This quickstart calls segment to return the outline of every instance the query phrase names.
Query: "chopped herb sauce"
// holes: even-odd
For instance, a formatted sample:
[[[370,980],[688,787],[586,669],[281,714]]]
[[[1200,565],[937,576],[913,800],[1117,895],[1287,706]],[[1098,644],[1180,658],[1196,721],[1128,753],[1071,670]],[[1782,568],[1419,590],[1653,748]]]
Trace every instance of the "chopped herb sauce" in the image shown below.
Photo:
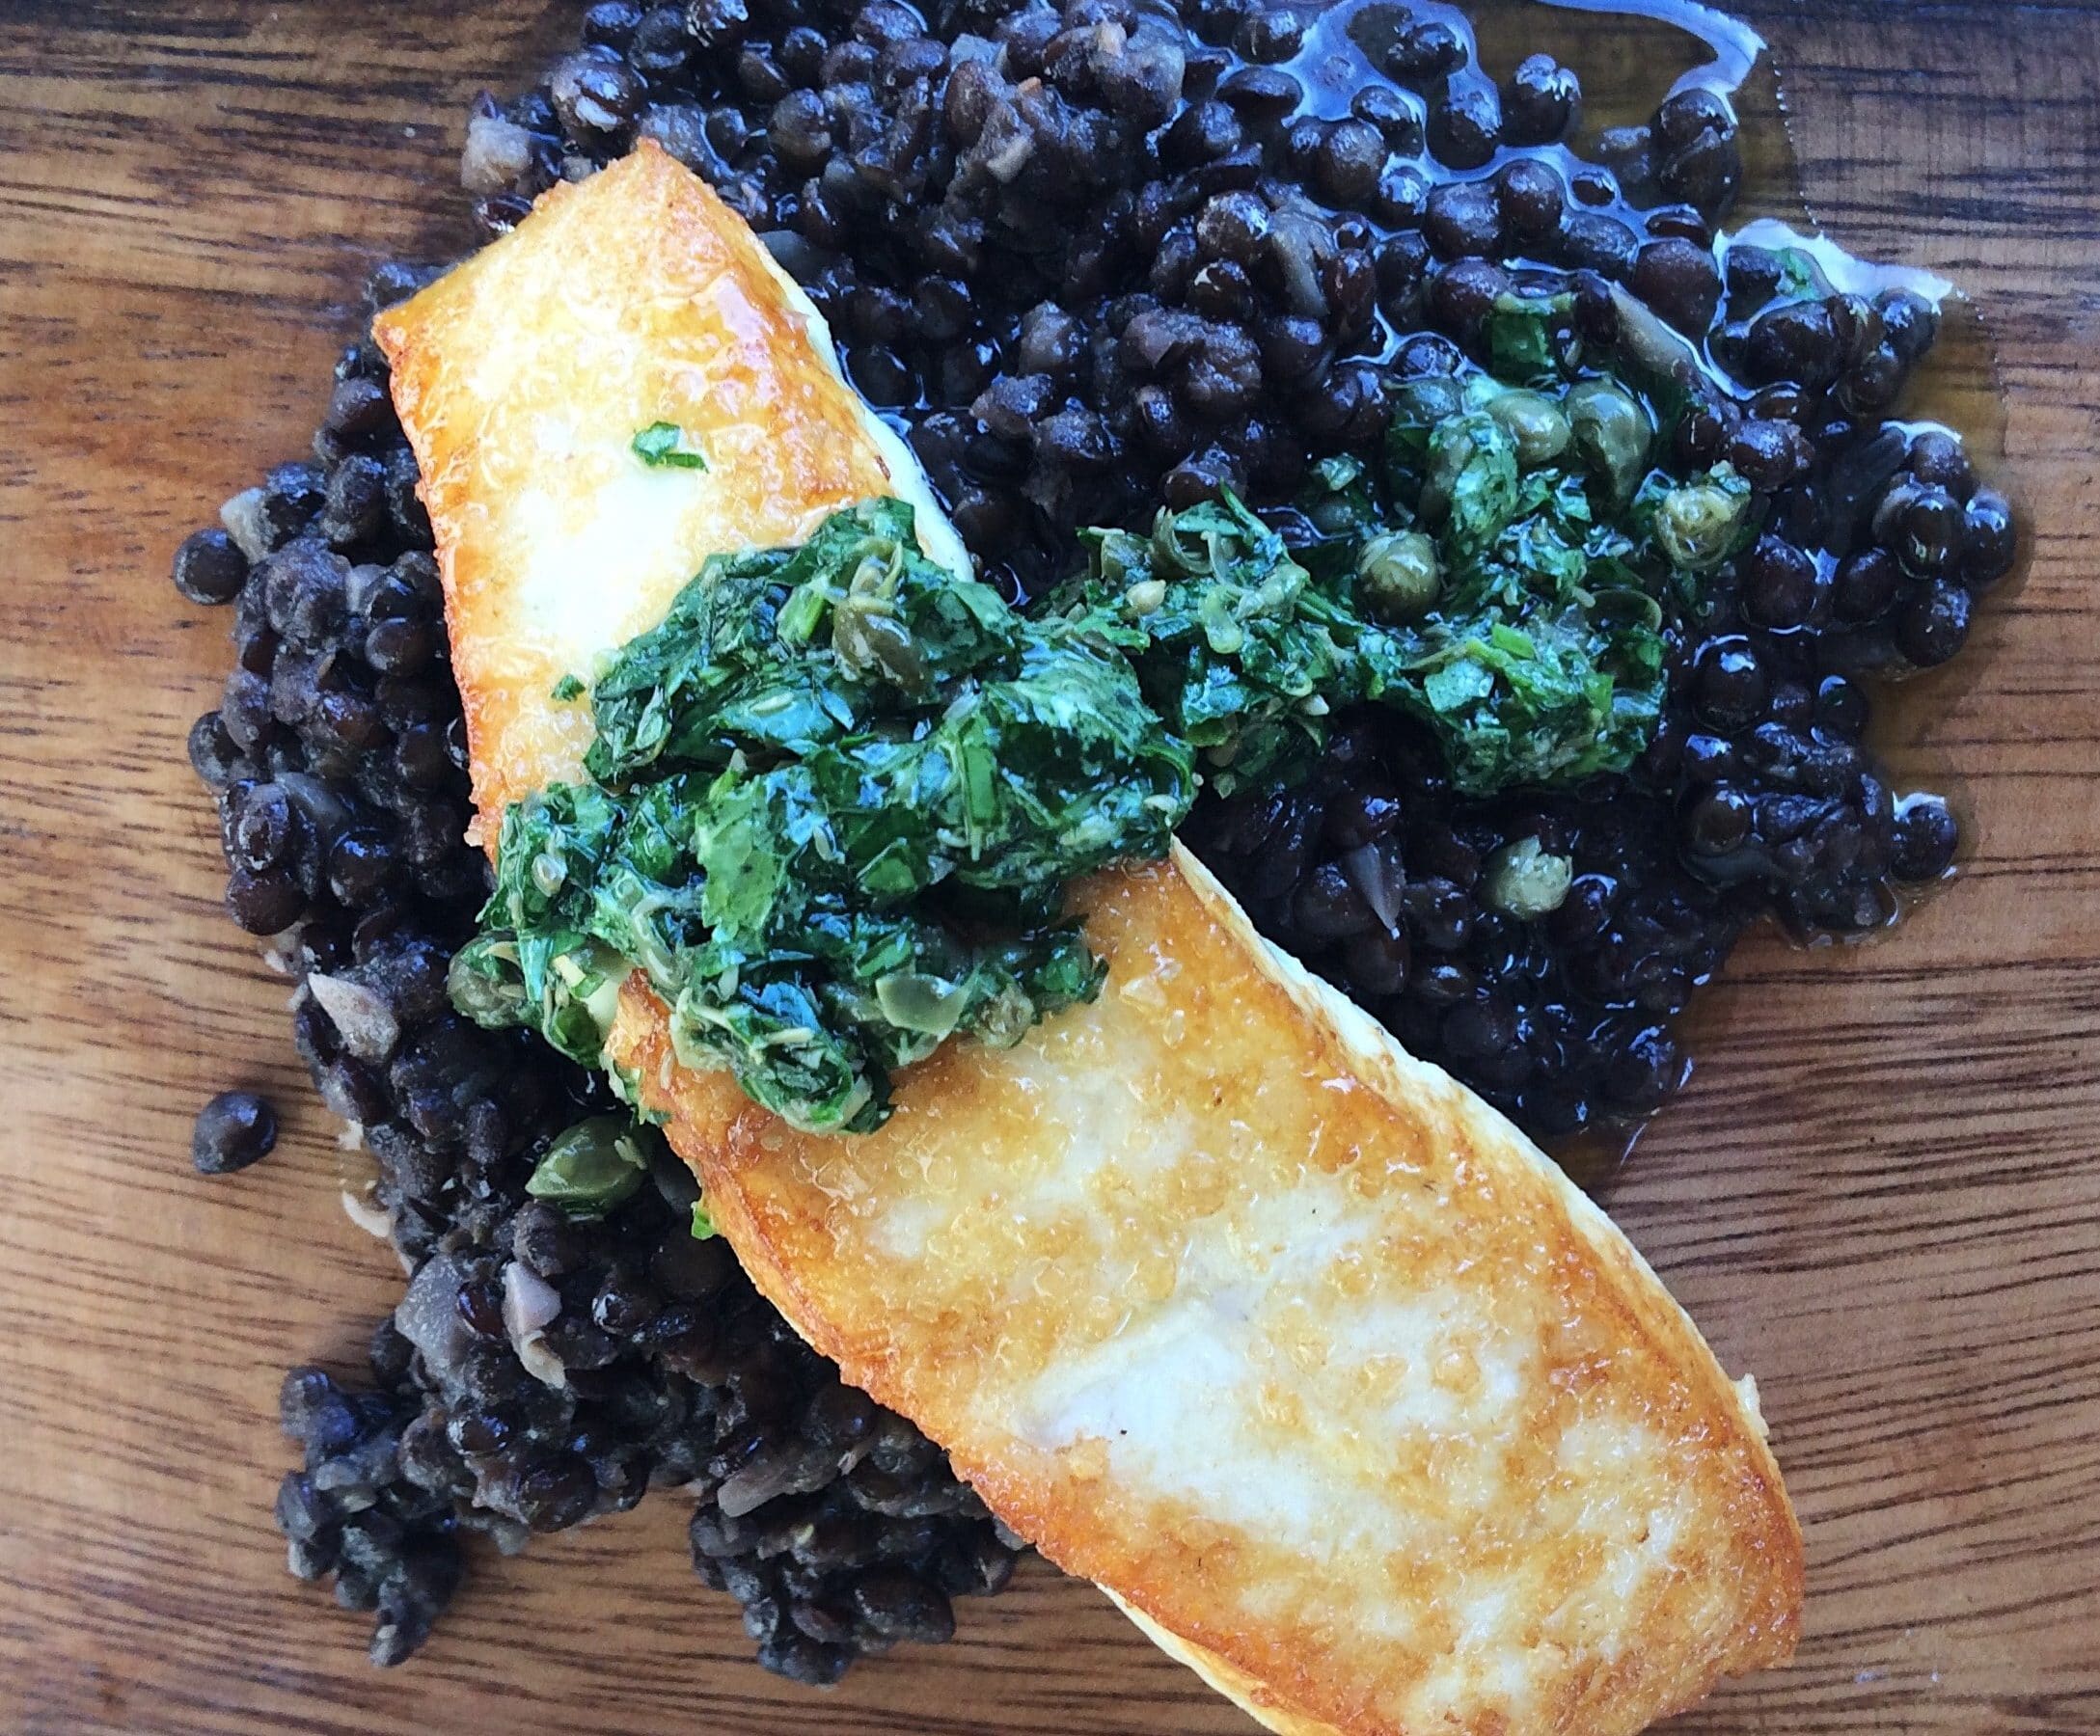
[[[1741,549],[1752,534],[1750,487],[1725,467],[1682,484],[1646,467],[1654,425],[1634,394],[1596,381],[1552,393],[1477,377],[1415,382],[1394,413],[1382,476],[1353,459],[1323,464],[1306,518],[1325,534],[1294,552],[1281,534],[1231,499],[1160,517],[1151,537],[1093,531],[1087,578],[1060,601],[1075,626],[1126,651],[1167,728],[1204,754],[1205,776],[1222,792],[1290,781],[1319,755],[1333,713],[1346,705],[1389,704],[1421,719],[1439,740],[1457,787],[1470,795],[1573,783],[1597,773],[1624,771],[1650,742],[1664,694],[1664,619],[1697,604],[1701,577]]]
[[[598,1066],[621,982],[638,969],[669,1009],[672,1044],[683,1065],[727,1067],[751,1099],[806,1130],[870,1131],[889,1116],[891,1076],[954,1036],[1009,1045],[1056,1010],[1094,998],[1105,969],[1063,909],[1073,882],[1115,861],[1160,858],[1196,796],[1196,764],[1221,792],[1289,783],[1313,765],[1342,706],[1392,705],[1428,724],[1466,794],[1563,785],[1627,768],[1649,743],[1663,701],[1665,622],[1700,606],[1702,581],[1753,536],[1751,489],[1727,467],[1682,481],[1650,466],[1658,420],[1650,399],[1613,379],[1562,377],[1547,333],[1565,306],[1512,296],[1497,306],[1492,349],[1503,374],[1414,380],[1395,406],[1380,464],[1334,458],[1320,466],[1294,542],[1232,498],[1159,516],[1151,534],[1089,531],[1085,571],[1031,617],[920,554],[909,505],[879,499],[831,516],[803,546],[711,557],[658,627],[629,643],[588,694],[596,729],[583,781],[555,785],[507,810],[482,932],[454,961],[454,1003],[484,1024],[529,1023],[578,1061]],[[1564,860],[1502,863],[1511,909],[1550,909],[1567,891]],[[596,1149],[546,1181],[587,1201],[626,1178]],[[636,437],[646,462],[694,462],[668,422]]]
[[[870,1130],[888,1115],[890,1074],[955,1035],[1011,1044],[1044,1016],[1097,993],[1104,968],[1061,910],[1070,882],[1114,860],[1160,857],[1196,793],[1189,750],[1159,726],[1126,660],[1057,620],[1024,620],[987,586],[953,576],[918,553],[910,506],[885,499],[833,515],[800,548],[713,557],[657,628],[629,644],[591,693],[598,735],[586,760],[590,781],[557,785],[510,807],[503,827],[495,893],[455,971],[455,1001],[483,1023],[531,1022],[572,1057],[596,1065],[620,980],[637,967],[671,1010],[671,1040],[685,1065],[728,1067],[751,1098],[805,1129]]]

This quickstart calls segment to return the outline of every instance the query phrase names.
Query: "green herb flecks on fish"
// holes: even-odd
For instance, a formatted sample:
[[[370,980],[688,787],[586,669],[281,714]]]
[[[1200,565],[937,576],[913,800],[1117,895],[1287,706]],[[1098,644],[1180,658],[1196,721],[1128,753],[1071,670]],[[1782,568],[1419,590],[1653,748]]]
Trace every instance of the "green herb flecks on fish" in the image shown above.
[[[631,450],[649,468],[671,468],[703,471],[709,469],[704,454],[685,445],[684,430],[675,422],[659,420],[637,432],[631,443]]]

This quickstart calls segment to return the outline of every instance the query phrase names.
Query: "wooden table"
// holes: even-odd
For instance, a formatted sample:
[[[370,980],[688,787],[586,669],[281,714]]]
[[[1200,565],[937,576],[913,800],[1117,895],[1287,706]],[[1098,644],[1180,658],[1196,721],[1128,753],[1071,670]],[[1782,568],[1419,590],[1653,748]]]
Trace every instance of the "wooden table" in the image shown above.
[[[287,1455],[272,1416],[279,1370],[306,1356],[343,1360],[399,1287],[393,1263],[337,1209],[327,1125],[289,1049],[284,990],[223,918],[210,809],[182,763],[182,733],[224,675],[226,618],[180,605],[164,578],[176,540],[307,436],[366,264],[455,245],[458,125],[477,87],[512,88],[574,28],[570,6],[191,0],[11,0],[0,18],[0,972],[10,1030],[0,1071],[0,1299],[13,1356],[0,1373],[0,1725],[10,1732],[178,1731],[1241,1732],[1250,1726],[1140,1641],[1092,1590],[1035,1568],[996,1603],[968,1605],[953,1647],[871,1664],[821,1699],[758,1673],[731,1606],[693,1580],[674,1499],[485,1566],[423,1655],[392,1674],[363,1662],[367,1624],[286,1579],[266,1505]],[[2000,335],[2014,485],[2038,521],[2038,556],[2024,590],[1985,615],[1976,651],[1919,695],[1910,757],[1959,781],[1981,829],[1967,881],[1883,946],[1806,954],[1759,938],[1709,998],[1700,1080],[1647,1141],[1610,1204],[1734,1366],[1756,1369],[1809,1535],[1809,1638],[1792,1670],[1729,1689],[1680,1727],[1706,1732],[2090,1732],[2100,1728],[2100,12],[2090,7],[1768,0],[1751,8],[1789,66],[1811,199],[1840,236],[1869,253],[1942,269],[1974,289]],[[195,1106],[236,1079],[274,1092],[290,1119],[279,1155],[234,1180],[199,1180],[183,1154]]]

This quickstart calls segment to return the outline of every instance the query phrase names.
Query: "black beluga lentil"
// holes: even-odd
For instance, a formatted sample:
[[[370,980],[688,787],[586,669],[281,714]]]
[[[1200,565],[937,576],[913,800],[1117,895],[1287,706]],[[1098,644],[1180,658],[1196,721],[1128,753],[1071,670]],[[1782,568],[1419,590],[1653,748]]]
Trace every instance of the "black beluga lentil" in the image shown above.
[[[1508,292],[1568,298],[1554,343],[1627,358],[1675,382],[1682,404],[1654,461],[1677,476],[1726,462],[1756,488],[1762,533],[1713,578],[1709,611],[1668,644],[1669,695],[1650,747],[1624,777],[1483,800],[1459,794],[1428,735],[1389,713],[1343,719],[1310,780],[1200,804],[1186,834],[1266,930],[1544,1141],[1634,1131],[1687,1075],[1675,1021],[1749,925],[1769,913],[1809,938],[1873,930],[1953,863],[1959,827],[1938,797],[1898,795],[1868,745],[1876,675],[1945,664],[2019,552],[2012,512],[1948,429],[1895,419],[1939,327],[1931,298],[1777,232],[1720,233],[1746,176],[1731,95],[1695,83],[1585,143],[1582,80],[1549,54],[1490,69],[1466,17],[1451,5],[867,0],[602,0],[584,11],[579,46],[520,97],[475,105],[461,174],[483,234],[515,225],[537,194],[653,139],[718,187],[827,314],[855,385],[903,429],[989,579],[1026,600],[1071,570],[1079,527],[1132,525],[1233,489],[1293,537],[1318,534],[1308,488],[1324,457],[1373,450],[1409,383],[1490,363],[1491,314]],[[918,1431],[844,1385],[755,1293],[722,1243],[691,1235],[692,1181],[667,1156],[604,1217],[582,1221],[525,1192],[535,1164],[562,1131],[614,1107],[602,1086],[523,1033],[484,1031],[452,1012],[446,973],[487,891],[486,860],[467,844],[466,750],[428,524],[375,347],[345,349],[310,458],[278,466],[177,554],[182,595],[233,606],[235,665],[188,752],[221,805],[230,912],[300,980],[294,1039],[330,1108],[359,1126],[377,1172],[369,1200],[414,1275],[356,1391],[309,1369],[286,1377],[283,1423],[306,1453],[277,1503],[293,1571],[375,1615],[374,1661],[407,1657],[454,1593],[474,1530],[507,1549],[673,1485],[696,1494],[690,1539],[699,1576],[739,1598],[762,1664],[801,1681],[833,1681],[858,1655],[953,1632],[952,1598],[1002,1587],[1016,1548]],[[370,285],[374,306],[410,294],[429,274],[390,265]],[[212,1164],[247,1155],[215,1132]]]
[[[615,1107],[601,1084],[522,1033],[487,1033],[451,1011],[446,973],[488,892],[485,858],[462,840],[468,810],[464,727],[450,676],[433,549],[376,350],[361,339],[343,353],[314,461],[285,464],[227,506],[228,542],[192,537],[177,563],[184,594],[226,591],[216,575],[238,560],[234,665],[222,702],[191,730],[190,759],[220,800],[232,911],[300,982],[293,1037],[329,1108],[357,1126],[376,1170],[369,1199],[413,1275],[400,1310],[373,1333],[368,1386],[300,1369],[286,1379],[284,1424],[306,1457],[281,1487],[276,1514],[299,1578],[333,1578],[339,1603],[376,1614],[370,1656],[393,1665],[419,1646],[462,1580],[464,1533],[485,1532],[505,1551],[671,1485],[697,1496],[691,1544],[700,1577],[740,1596],[762,1663],[800,1681],[830,1682],[859,1653],[952,1633],[951,1599],[1002,1587],[1017,1552],[918,1431],[848,1388],[757,1295],[722,1242],[694,1238],[692,1179],[662,1152],[647,1184],[599,1222],[580,1221],[525,1191],[536,1162],[563,1130]],[[218,1172],[260,1156],[266,1105],[216,1099],[199,1124],[199,1166]],[[411,292],[427,275],[387,267],[370,285],[375,307]]]
[[[279,1133],[275,1108],[264,1099],[250,1093],[231,1091],[215,1095],[199,1113],[193,1128],[192,1153],[193,1163],[201,1175],[231,1174],[254,1165],[273,1150]]]

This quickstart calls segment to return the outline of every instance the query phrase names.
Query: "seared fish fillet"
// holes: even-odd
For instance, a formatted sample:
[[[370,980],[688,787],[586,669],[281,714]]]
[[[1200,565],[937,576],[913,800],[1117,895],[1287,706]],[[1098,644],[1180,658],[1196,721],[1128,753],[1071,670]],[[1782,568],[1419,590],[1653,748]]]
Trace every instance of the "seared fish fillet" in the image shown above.
[[[475,799],[492,845],[502,808],[548,781],[576,775],[590,736],[589,707],[550,697],[564,675],[589,680],[623,642],[657,624],[707,554],[798,542],[838,507],[885,494],[914,503],[927,555],[964,573],[968,559],[903,443],[844,383],[822,317],[711,188],[648,142],[586,182],[550,190],[526,223],[375,322],[375,336],[393,366],[393,395],[418,456],[443,573],[452,662],[468,725]],[[707,469],[646,466],[632,448],[636,435],[661,421],[676,425]]]
[[[900,1079],[894,1119],[870,1136],[805,1136],[750,1104],[727,1076],[675,1067],[660,1003],[631,981],[611,1047],[701,1177],[710,1209],[763,1292],[854,1383],[916,1421],[1001,1517],[1065,1569],[1100,1583],[1162,1642],[1279,1730],[1369,1733],[1631,1732],[1702,1697],[1719,1677],[1785,1659],[1795,1643],[1802,1586],[1801,1543],[1747,1385],[1731,1384],[1691,1323],[1622,1234],[1511,1124],[1263,941],[1198,862],[1176,859],[1097,879],[1078,900],[1111,974],[1100,1002],[1050,1020],[1013,1050],[949,1046]]]
[[[632,980],[610,1045],[702,1179],[713,1212],[761,1288],[851,1379],[920,1424],[1005,1520],[1061,1566],[1096,1581],[1153,1637],[1273,1729],[1302,1736],[1629,1732],[1793,1648],[1802,1596],[1801,1541],[1755,1409],[1622,1234],[1502,1118],[1262,941],[1200,865],[1175,860],[1097,878],[1077,898],[1111,974],[1099,1003],[1058,1016],[1011,1051],[954,1044],[899,1079],[896,1117],[872,1136],[805,1136],[747,1102],[728,1076],[675,1066],[661,1006]],[[831,366],[825,338],[735,217],[653,152],[550,196],[515,233],[383,321],[399,405],[428,479],[485,826],[518,794],[573,772],[588,714],[546,700],[545,689],[650,624],[709,552],[793,537],[848,498],[923,491]],[[709,456],[709,471],[633,475],[632,431],[674,420]],[[929,503],[921,530],[938,556],[953,539]]]

